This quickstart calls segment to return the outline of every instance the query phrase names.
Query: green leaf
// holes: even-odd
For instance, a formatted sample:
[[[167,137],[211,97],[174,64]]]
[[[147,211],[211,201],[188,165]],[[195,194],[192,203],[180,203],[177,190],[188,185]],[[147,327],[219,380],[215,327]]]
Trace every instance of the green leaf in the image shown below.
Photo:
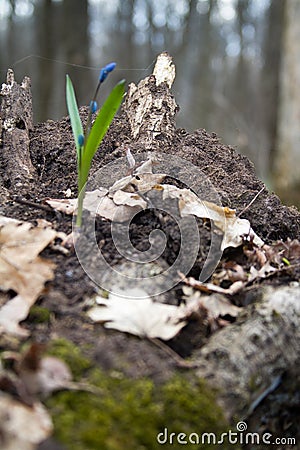
[[[83,128],[81,120],[79,114],[75,93],[72,82],[69,76],[66,74],[66,99],[68,111],[70,118],[73,133],[77,152],[77,159],[80,160],[80,146],[78,142],[78,138],[81,133],[83,136]]]
[[[87,139],[82,156],[81,165],[81,172],[80,176],[81,184],[80,188],[82,189],[87,180],[92,160],[98,148],[110,125],[122,101],[125,90],[125,80],[122,80],[114,87],[100,110]]]

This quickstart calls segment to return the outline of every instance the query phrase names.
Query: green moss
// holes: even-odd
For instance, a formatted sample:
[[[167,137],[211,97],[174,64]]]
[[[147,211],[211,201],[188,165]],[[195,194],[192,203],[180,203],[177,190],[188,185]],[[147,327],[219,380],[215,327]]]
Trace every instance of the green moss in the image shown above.
[[[150,379],[135,379],[128,378],[116,372],[107,373],[95,368],[88,371],[88,382],[99,389],[99,395],[87,392],[69,391],[60,392],[50,398],[47,403],[54,421],[56,438],[63,443],[69,450],[118,450],[129,449],[137,450],[174,449],[181,448],[176,439],[179,433],[186,433],[188,439],[189,433],[197,433],[201,437],[201,433],[212,432],[218,436],[223,432],[227,431],[228,427],[220,409],[216,404],[215,395],[202,380],[181,373],[177,374],[165,384],[157,385]],[[70,364],[72,370],[79,373],[78,364],[82,371],[88,369],[88,361],[80,355],[80,351],[67,341],[60,340],[60,345],[56,342],[54,347],[61,352],[54,352]],[[186,449],[216,449],[216,445],[206,443],[201,445],[201,439],[199,445],[189,443],[183,444]],[[157,442],[157,434],[168,428],[167,443],[161,444]],[[222,449],[237,449],[236,445],[223,443]],[[170,433],[177,433],[174,441],[174,435],[170,438]],[[61,351],[65,344],[67,351]],[[80,363],[81,357],[84,364]],[[161,435],[162,441],[165,436]]]
[[[48,309],[37,305],[35,305],[31,307],[29,315],[29,319],[31,322],[38,323],[46,323],[50,321],[51,313]]]

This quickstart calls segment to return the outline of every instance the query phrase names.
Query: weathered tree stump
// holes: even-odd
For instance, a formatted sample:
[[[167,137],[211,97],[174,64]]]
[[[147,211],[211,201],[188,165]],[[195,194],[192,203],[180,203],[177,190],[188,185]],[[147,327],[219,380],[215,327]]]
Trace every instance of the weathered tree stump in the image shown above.
[[[175,116],[178,110],[178,107],[173,96],[169,90],[172,85],[175,78],[175,67],[169,55],[163,52],[158,58],[152,75],[142,80],[136,87],[133,82],[129,86],[124,106],[124,111],[128,118],[131,130],[132,140],[144,146],[145,150],[154,150],[160,148],[163,141],[172,141],[176,129]],[[163,84],[169,88],[165,90],[161,85]]]
[[[3,182],[5,187],[15,186],[19,188],[21,184],[26,183],[33,178],[35,171],[30,158],[29,146],[30,142],[30,133],[33,129],[32,97],[30,86],[30,79],[26,76],[20,86],[15,80],[13,71],[10,68],[7,73],[7,81],[2,86],[0,93],[1,100],[0,119],[0,137],[1,159],[6,173]]]

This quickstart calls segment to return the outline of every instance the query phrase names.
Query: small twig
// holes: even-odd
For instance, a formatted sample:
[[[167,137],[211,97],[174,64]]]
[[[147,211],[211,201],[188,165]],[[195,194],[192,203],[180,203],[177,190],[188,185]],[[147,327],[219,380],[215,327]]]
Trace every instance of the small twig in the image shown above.
[[[35,208],[43,210],[49,212],[54,212],[54,211],[51,207],[30,201],[28,200],[22,199],[19,197],[14,197],[13,200],[18,203],[21,204]]]
[[[239,218],[247,209],[249,209],[250,206],[254,203],[258,196],[262,193],[265,188],[265,187],[264,185],[261,189],[254,197],[250,202],[238,215]]]
[[[167,345],[158,339],[154,338],[149,338],[150,343],[151,342],[170,356],[176,363],[178,367],[188,369],[193,368],[197,368],[198,364],[194,362],[187,361],[183,358],[171,348]]]
[[[62,390],[81,391],[91,393],[97,395],[103,395],[103,391],[102,389],[84,382],[74,382],[70,381],[65,384],[65,385],[61,387],[61,391]]]

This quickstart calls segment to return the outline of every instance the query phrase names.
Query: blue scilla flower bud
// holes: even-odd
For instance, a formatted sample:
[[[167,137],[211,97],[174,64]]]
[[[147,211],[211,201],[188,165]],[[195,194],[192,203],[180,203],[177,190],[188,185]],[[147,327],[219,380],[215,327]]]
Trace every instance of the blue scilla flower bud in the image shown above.
[[[84,144],[84,137],[81,133],[78,137],[78,143],[81,148]]]
[[[114,62],[112,62],[108,64],[105,67],[105,68],[108,73],[112,72],[115,68],[116,67],[116,63]]]
[[[108,72],[104,69],[106,68],[102,68],[100,72],[99,80],[101,83],[104,82],[108,74]]]
[[[101,69],[99,79],[100,83],[104,82],[107,77],[108,74],[113,71],[116,66],[116,63],[114,62],[112,62],[108,64],[103,68]]]
[[[91,113],[95,113],[97,110],[98,106],[96,101],[91,101],[90,104],[90,109]]]

